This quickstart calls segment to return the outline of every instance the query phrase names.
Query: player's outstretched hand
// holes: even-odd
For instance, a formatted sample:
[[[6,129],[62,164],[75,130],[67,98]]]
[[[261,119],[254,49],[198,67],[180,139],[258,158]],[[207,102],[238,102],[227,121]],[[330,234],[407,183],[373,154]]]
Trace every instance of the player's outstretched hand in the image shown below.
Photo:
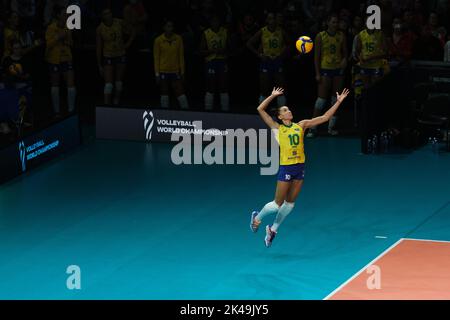
[[[284,94],[284,89],[282,88],[274,88],[271,95],[275,97],[280,96]]]
[[[348,95],[350,92],[347,88],[343,90],[341,94],[340,94],[337,92],[336,91],[337,99],[338,101],[342,103]]]

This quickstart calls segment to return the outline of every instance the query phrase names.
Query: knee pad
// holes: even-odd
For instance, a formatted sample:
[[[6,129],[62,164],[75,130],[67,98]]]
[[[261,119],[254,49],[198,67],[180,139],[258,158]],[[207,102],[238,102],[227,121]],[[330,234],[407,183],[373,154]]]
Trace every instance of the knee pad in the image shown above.
[[[121,81],[117,81],[115,84],[116,91],[122,91],[123,87],[123,82]]]
[[[320,98],[317,98],[315,105],[315,109],[316,109],[320,111],[321,111],[325,108],[327,100],[319,97]]]
[[[268,209],[273,210],[279,210],[280,206],[274,201],[271,202],[267,204],[268,208]]]
[[[291,210],[294,208],[295,204],[296,203],[291,203],[286,201],[285,200],[284,205]]]
[[[114,87],[112,83],[106,83],[104,89],[104,94],[112,94],[113,90]]]

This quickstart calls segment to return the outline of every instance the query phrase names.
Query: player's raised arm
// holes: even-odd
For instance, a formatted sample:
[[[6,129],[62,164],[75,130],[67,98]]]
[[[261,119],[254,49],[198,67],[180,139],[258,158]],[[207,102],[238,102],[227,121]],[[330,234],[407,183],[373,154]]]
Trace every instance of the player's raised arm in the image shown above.
[[[257,110],[259,113],[264,122],[272,129],[277,129],[279,128],[279,124],[275,121],[272,118],[266,111],[267,107],[270,105],[271,101],[278,97],[279,96],[283,95],[284,90],[281,88],[274,88],[274,89],[271,95],[267,98],[258,106]]]
[[[338,92],[336,93],[337,97],[337,100],[335,104],[323,115],[312,119],[304,120],[300,121],[298,124],[304,129],[306,129],[317,126],[324,123],[328,122],[348,95],[350,91],[348,89],[344,89],[342,93],[340,95]]]

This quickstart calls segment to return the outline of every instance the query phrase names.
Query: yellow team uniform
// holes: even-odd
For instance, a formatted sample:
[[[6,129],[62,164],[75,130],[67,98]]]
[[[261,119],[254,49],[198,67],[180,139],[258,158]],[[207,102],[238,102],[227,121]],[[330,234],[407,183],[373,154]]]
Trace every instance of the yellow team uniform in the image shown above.
[[[10,56],[12,52],[12,49],[13,41],[17,41],[20,39],[19,32],[8,28],[5,28],[4,31],[4,53],[3,57]]]
[[[219,31],[217,33],[215,32],[211,29],[207,29],[204,33],[208,50],[224,50],[226,49],[228,34],[227,30],[225,28],[221,27]],[[226,55],[224,54],[211,54],[206,57],[206,61],[208,62],[214,60],[222,60],[226,59]]]
[[[108,26],[103,23],[101,23],[98,29],[100,35],[103,41],[103,56],[107,58],[115,58],[123,56],[126,54],[123,38],[123,21],[119,19],[114,19],[112,26]]]
[[[269,31],[268,27],[263,27],[261,30],[262,34],[261,37],[263,54],[272,58],[273,59],[281,55],[284,49],[285,45],[282,31],[279,27],[273,32]]]
[[[184,57],[184,53],[183,42],[181,36],[174,34],[170,40],[163,34],[156,38],[154,44],[154,61],[155,73],[160,74],[184,74],[185,68]]]
[[[335,69],[340,69],[340,66],[343,59],[342,50],[342,46],[346,44],[344,44],[344,35],[342,32],[338,32],[334,35],[329,34],[326,30],[319,33],[321,41],[321,49],[320,51],[321,55],[321,59],[320,63],[321,69],[326,69],[330,70]]]
[[[46,37],[47,48],[46,49],[46,61],[51,64],[56,65],[72,62],[72,55],[71,51],[72,41],[71,31],[65,27],[61,28],[54,22],[48,26],[45,37]],[[58,40],[59,35],[64,33],[66,37],[62,40]]]
[[[368,59],[374,56],[382,55],[384,53],[383,48],[383,36],[382,31],[376,30],[371,34],[366,30],[364,30],[359,33],[359,37],[361,42],[361,54],[363,59]],[[364,69],[377,69],[382,68],[384,64],[383,59],[378,59],[363,63],[360,63],[360,67]]]
[[[304,133],[302,127],[295,123],[291,123],[293,124],[289,127],[283,124],[279,126],[277,137],[280,147],[280,165],[288,165],[301,164],[305,163],[304,142]]]

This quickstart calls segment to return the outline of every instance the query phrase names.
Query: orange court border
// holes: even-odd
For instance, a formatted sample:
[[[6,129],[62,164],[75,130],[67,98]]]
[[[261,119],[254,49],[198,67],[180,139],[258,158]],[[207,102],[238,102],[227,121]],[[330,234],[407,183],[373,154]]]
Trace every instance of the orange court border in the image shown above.
[[[366,266],[323,299],[326,300],[450,300],[450,241],[431,240],[421,239],[401,238]],[[378,280],[374,281],[375,276]]]

